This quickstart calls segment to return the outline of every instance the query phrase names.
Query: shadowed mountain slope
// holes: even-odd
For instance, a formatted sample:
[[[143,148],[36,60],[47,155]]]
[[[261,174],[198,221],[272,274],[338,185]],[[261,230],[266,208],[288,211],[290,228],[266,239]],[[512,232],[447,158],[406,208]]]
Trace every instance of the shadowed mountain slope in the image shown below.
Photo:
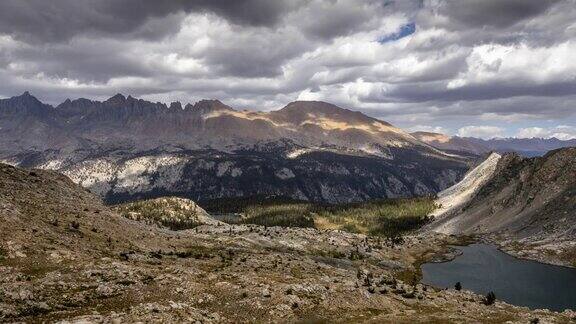
[[[444,153],[386,122],[324,102],[297,101],[273,112],[237,111],[217,100],[204,100],[192,105],[154,103],[118,94],[103,102],[85,99],[67,100],[56,107],[45,105],[26,92],[23,96],[0,100],[0,159],[15,165],[58,170],[111,202],[174,195],[199,200],[227,197],[259,195],[285,196],[297,199],[327,202],[359,201],[374,198],[432,195],[452,184],[467,170],[469,161],[463,157]]]

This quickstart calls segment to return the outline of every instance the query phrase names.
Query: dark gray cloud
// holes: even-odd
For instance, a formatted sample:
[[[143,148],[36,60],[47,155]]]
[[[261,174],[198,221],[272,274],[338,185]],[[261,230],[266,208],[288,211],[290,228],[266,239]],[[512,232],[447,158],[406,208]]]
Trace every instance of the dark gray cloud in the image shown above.
[[[163,37],[178,30],[180,22],[177,13],[210,12],[221,16],[235,23],[262,26],[274,25],[283,14],[300,1],[236,0],[165,0],[159,1],[137,0],[10,0],[2,0],[0,4],[0,32],[28,41],[46,42],[63,41],[78,35],[113,36],[127,35],[155,39]],[[167,18],[171,18],[146,28],[146,23],[153,19]]]
[[[133,56],[126,52],[124,47],[117,43],[100,41],[101,42],[82,42],[81,47],[76,44],[64,44],[50,47],[45,50],[39,51],[34,47],[25,46],[17,49],[10,53],[10,57],[15,57],[27,67],[25,73],[31,75],[39,73],[55,77],[73,79],[83,82],[105,82],[111,78],[124,76],[149,77],[153,76],[154,71],[149,67],[143,65],[141,61],[134,60]]]
[[[455,89],[447,89],[445,82],[440,81],[428,83],[415,83],[398,85],[391,89],[389,88],[385,91],[378,91],[381,89],[376,89],[360,99],[366,102],[410,102],[414,103],[423,102],[450,102],[466,100],[489,100],[505,98],[528,96],[545,97],[557,97],[568,96],[576,94],[576,81],[572,82],[553,82],[545,84],[517,84],[497,83],[483,84],[463,87]]]
[[[367,29],[374,17],[374,11],[381,12],[382,7],[371,3],[365,3],[360,5],[351,1],[347,2],[341,1],[330,3],[317,2],[297,12],[298,20],[302,20],[302,30],[309,35],[322,39],[331,39],[338,36],[351,34],[357,31],[363,27]]]
[[[543,14],[552,6],[560,2],[560,0],[458,0],[442,2],[437,9],[440,14],[450,18],[450,22],[457,25],[478,28],[488,27],[501,28],[505,28],[534,17]]]

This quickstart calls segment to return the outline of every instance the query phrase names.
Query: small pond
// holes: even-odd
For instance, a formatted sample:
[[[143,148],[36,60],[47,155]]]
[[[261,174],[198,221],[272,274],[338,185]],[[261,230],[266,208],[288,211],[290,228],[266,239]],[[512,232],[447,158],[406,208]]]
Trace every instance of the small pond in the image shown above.
[[[545,264],[516,258],[500,251],[495,246],[484,244],[473,244],[465,247],[455,247],[461,250],[462,254],[451,261],[440,263],[429,263],[422,265],[423,283],[442,288],[453,288],[456,282],[461,282],[463,289],[486,295],[490,290],[494,292],[498,300],[502,300],[515,305],[526,306],[532,309],[546,308],[551,310],[562,311],[566,309],[576,310],[576,269]]]

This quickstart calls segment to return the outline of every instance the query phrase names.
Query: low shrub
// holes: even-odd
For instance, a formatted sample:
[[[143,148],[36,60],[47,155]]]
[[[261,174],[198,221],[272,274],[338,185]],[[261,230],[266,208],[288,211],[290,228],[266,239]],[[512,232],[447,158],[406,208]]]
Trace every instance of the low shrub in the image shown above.
[[[0,245],[0,262],[5,260],[7,258],[8,254],[6,250],[2,247]]]
[[[455,285],[455,290],[460,291],[462,288],[462,286],[460,282],[457,282]]]
[[[483,301],[484,304],[486,305],[490,305],[494,304],[496,300],[496,296],[495,296],[494,292],[490,291],[485,297]]]

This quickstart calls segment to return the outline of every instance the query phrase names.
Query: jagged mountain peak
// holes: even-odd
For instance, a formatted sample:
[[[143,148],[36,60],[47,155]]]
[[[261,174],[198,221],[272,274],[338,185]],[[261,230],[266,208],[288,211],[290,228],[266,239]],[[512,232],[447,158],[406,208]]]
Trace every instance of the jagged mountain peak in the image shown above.
[[[84,106],[84,107],[95,103],[95,102],[89,99],[84,98],[80,98],[72,100],[68,98],[63,102],[56,107],[58,109],[64,109],[69,107],[78,106]]]
[[[44,123],[49,120],[50,128],[42,131],[49,133],[57,133],[63,136],[70,136],[101,145],[110,141],[121,140],[127,142],[137,150],[145,150],[166,145],[177,145],[190,149],[209,147],[213,149],[233,149],[241,147],[251,147],[261,142],[273,142],[288,138],[302,146],[311,147],[336,147],[343,151],[351,151],[380,156],[390,156],[386,149],[392,147],[412,147],[429,153],[432,148],[402,130],[384,121],[370,117],[360,112],[342,108],[330,103],[319,101],[296,101],[277,111],[265,112],[243,111],[236,110],[216,99],[204,99],[193,104],[187,104],[183,110],[181,104],[177,102],[170,104],[170,109],[166,104],[153,102],[124,95],[119,93],[103,102],[85,99],[67,100],[51,113],[50,118],[37,121]],[[53,142],[48,140],[46,146],[55,149],[62,149],[61,140]],[[22,115],[16,107],[10,107],[7,116],[14,115],[14,111]],[[31,136],[25,140],[31,143],[38,143],[38,136]],[[14,137],[21,139],[21,134]],[[15,148],[16,153],[21,149]]]
[[[14,96],[10,98],[6,99],[0,99],[0,110],[3,114],[14,115],[43,115],[49,112],[53,107],[49,105],[43,103],[27,91],[25,91],[22,95],[18,96]]]
[[[31,103],[29,102],[35,103],[42,104],[40,100],[35,97],[36,96],[31,95],[29,91],[25,91],[22,95],[18,96],[11,97],[10,100],[18,101],[22,102]]]
[[[217,111],[235,111],[233,108],[223,103],[219,100],[215,99],[204,99],[197,102],[193,105],[188,103],[185,107],[185,110],[196,112],[203,114],[212,112]]]
[[[111,97],[104,102],[106,103],[124,103],[127,99],[123,94],[117,93],[117,94]]]
[[[174,110],[175,110],[179,111],[183,109],[181,102],[177,101],[170,103],[169,109]]]
[[[1,118],[0,157],[22,165],[63,170],[75,181],[111,199],[143,193],[152,195],[159,189],[171,194],[193,197],[213,198],[235,195],[253,195],[279,193],[292,197],[328,202],[361,200],[370,197],[393,197],[432,194],[449,185],[467,168],[466,161],[437,151],[397,128],[377,119],[329,103],[300,101],[289,104],[287,108],[271,112],[237,111],[218,100],[202,100],[181,110],[181,104],[159,104],[118,94],[103,102],[84,99],[68,100],[48,115],[21,115],[11,118],[17,107],[11,107],[6,118]],[[311,187],[293,178],[322,180],[323,185]],[[217,186],[224,178],[234,182],[229,188]],[[98,170],[104,170],[107,180],[89,180],[98,177]],[[135,183],[151,183],[137,189],[133,187]],[[131,181],[134,172],[139,174],[137,182]],[[200,180],[191,186],[190,177]],[[160,182],[165,182],[164,189],[160,189]],[[393,171],[400,166],[403,172]]]

